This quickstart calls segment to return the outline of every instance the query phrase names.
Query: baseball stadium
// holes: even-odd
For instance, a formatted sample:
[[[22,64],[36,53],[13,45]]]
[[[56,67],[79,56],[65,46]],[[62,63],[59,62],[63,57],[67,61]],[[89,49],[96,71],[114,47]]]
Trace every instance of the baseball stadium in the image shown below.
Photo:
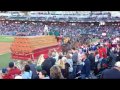
[[[0,14],[0,79],[120,79],[120,11],[1,11]]]

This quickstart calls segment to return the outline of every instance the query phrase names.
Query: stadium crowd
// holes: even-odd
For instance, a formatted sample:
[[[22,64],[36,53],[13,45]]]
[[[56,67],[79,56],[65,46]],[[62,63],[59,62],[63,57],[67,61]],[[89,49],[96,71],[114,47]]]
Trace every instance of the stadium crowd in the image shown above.
[[[47,24],[49,32],[53,33],[53,35],[56,31],[59,32],[60,35],[65,36],[72,36],[70,37],[80,34],[94,34],[101,35],[103,31],[104,32],[108,33],[112,35],[113,34],[118,34],[118,36],[120,32],[120,28],[119,25],[96,25],[93,23],[86,24],[84,23],[81,24],[77,23],[60,23],[62,24],[56,23],[49,23]],[[46,24],[41,22],[33,22],[25,21],[27,22],[23,21],[24,22],[18,21],[6,21],[2,20],[4,21],[0,21],[0,35],[5,35],[20,36],[30,36],[43,35],[44,33],[44,28]]]
[[[51,35],[55,34],[55,32],[59,32],[58,36],[60,35],[64,37],[70,37],[70,42],[66,44],[68,44],[69,48],[64,54],[63,50],[62,52],[58,52],[54,50],[48,53],[48,58],[44,58],[46,59],[39,65],[34,64],[32,61],[28,61],[22,70],[17,67],[14,62],[10,62],[8,66],[2,69],[2,73],[0,74],[0,78],[3,79],[120,79],[120,39],[119,32],[120,34],[120,29],[119,25],[100,25],[98,24],[96,25],[92,23],[87,24],[71,23],[57,24],[59,23],[50,23],[48,24],[47,24],[49,32],[50,36]],[[0,21],[0,35],[5,35],[20,36],[24,35],[25,36],[29,36],[44,35],[44,28],[46,24],[45,23],[37,22],[30,22],[24,21],[26,22],[16,21]],[[83,43],[87,40],[89,40],[94,37],[99,37],[100,35],[101,39],[99,42],[91,43]],[[104,32],[108,34],[111,34],[111,37],[108,37],[102,36],[103,31]],[[75,46],[75,42],[81,43],[77,45],[79,46]],[[85,34],[84,36],[80,37],[78,36],[81,34]],[[86,35],[86,34],[90,34],[91,35]]]
[[[120,37],[113,37],[109,38],[104,38],[98,42],[93,43],[88,45],[89,44],[80,44],[80,45],[76,47],[76,46],[71,47],[67,52],[68,53],[58,52],[55,50],[51,51],[48,53],[48,57],[40,64],[42,65],[37,65],[33,63],[31,62],[33,61],[28,61],[24,67],[24,69],[20,70],[19,67],[18,69],[14,63],[15,62],[10,62],[8,66],[2,69],[1,78],[2,79],[120,79]]]

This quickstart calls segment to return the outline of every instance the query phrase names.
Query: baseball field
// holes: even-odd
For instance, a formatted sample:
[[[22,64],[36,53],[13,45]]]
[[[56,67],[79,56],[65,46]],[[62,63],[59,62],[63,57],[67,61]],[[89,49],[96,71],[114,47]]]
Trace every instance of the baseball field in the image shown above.
[[[12,36],[0,36],[0,69],[7,66],[10,61],[13,61],[11,59],[10,50],[10,46],[12,42],[14,39],[14,37]]]

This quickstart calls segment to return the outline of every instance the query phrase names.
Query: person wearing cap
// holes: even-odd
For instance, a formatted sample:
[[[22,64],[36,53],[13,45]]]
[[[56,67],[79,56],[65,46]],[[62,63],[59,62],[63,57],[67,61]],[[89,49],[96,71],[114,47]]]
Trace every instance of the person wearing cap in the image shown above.
[[[11,79],[12,77],[8,75],[8,70],[5,68],[3,68],[2,71],[2,79]]]
[[[120,79],[120,61],[119,61],[117,62],[116,62],[114,67],[110,69],[107,69],[102,72],[101,79]]]
[[[16,75],[20,75],[21,73],[20,69],[19,69],[16,67],[15,66],[13,62],[10,62],[9,65],[8,76],[12,77],[9,79],[14,79]]]
[[[37,75],[42,69],[42,67],[41,66],[37,66],[36,69]]]
[[[40,72],[42,71],[42,67],[41,66],[37,66],[36,69],[37,75],[36,79],[40,79]]]

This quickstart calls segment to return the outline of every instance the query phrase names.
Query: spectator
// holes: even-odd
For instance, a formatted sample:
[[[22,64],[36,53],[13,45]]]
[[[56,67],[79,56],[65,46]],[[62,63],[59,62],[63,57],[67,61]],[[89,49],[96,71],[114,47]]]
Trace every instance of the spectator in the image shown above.
[[[55,55],[56,62],[58,59],[59,55],[56,49],[55,51],[54,49]]]
[[[73,66],[73,76],[75,79],[77,72],[77,67],[78,57],[78,53],[77,53],[75,48],[73,46],[72,50],[73,56],[72,54]]]
[[[67,58],[66,62],[70,65],[69,69],[69,73],[72,73],[73,71],[73,66],[72,55],[68,53],[66,57],[67,57]]]
[[[20,75],[21,73],[21,71],[16,67],[15,67],[13,62],[10,62],[9,65],[8,76],[12,78],[9,79],[14,79],[16,75]]]
[[[56,52],[52,52],[52,57],[57,61],[58,60],[58,56],[57,56]]]
[[[32,77],[32,72],[29,65],[25,65],[23,75],[22,73],[22,78],[25,79],[31,79]]]
[[[8,70],[5,68],[3,68],[2,71],[2,79],[11,79],[13,77],[8,75]]]
[[[102,47],[103,57],[104,58],[106,59],[107,57],[107,47],[106,49],[105,45]]]
[[[62,59],[60,59],[56,62],[56,66],[57,64],[61,69],[65,69],[65,63],[67,59],[66,57],[62,57]]]
[[[101,79],[120,79],[120,62],[118,62],[120,61],[116,62],[114,67],[110,69],[107,69],[102,72]]]
[[[117,60],[115,59],[117,59],[117,55],[116,55],[114,47],[112,47],[112,49],[110,51],[110,58],[112,59],[111,62],[111,66],[115,66],[114,65]]]
[[[50,78],[53,79],[64,79],[64,78],[62,74],[61,70],[59,66],[53,65],[55,66],[51,67],[50,72]]]
[[[48,76],[46,71],[44,70],[43,70],[39,72],[39,79],[50,79],[49,76]]]
[[[100,62],[99,58],[100,59],[98,52],[99,51],[95,51],[95,65],[94,74],[97,75],[98,73],[98,63]]]
[[[65,67],[66,68],[62,69],[61,68],[62,74],[64,77],[64,78],[69,79],[71,79],[69,71],[70,66],[69,63],[65,63]]]
[[[41,66],[37,66],[36,69],[37,75],[36,79],[39,79],[39,74],[42,70],[42,67]]]
[[[36,69],[37,75],[42,69],[42,67],[41,66],[37,66]]]
[[[102,46],[99,46],[98,52],[101,59],[102,57],[103,59],[103,53]]]
[[[28,65],[30,66],[30,70],[32,71],[32,79],[37,79],[38,77],[36,70],[35,66],[36,67],[32,62],[33,61],[28,61]]]
[[[89,53],[88,58],[90,60],[91,66],[91,70],[94,70],[95,68],[95,58],[94,53],[90,51],[90,55]]]
[[[91,71],[90,65],[91,67],[90,61],[87,56],[87,54],[83,54],[82,57],[83,62],[83,66],[81,72],[82,79],[84,79],[89,78],[90,74],[90,69]]]
[[[46,71],[49,76],[50,74],[50,68],[54,65],[55,65],[56,60],[52,57],[51,53],[49,53],[49,57],[45,60],[44,61],[41,66],[42,66],[42,69]]]
[[[97,50],[96,52],[95,50],[95,61],[96,63],[100,61],[100,59],[99,61],[100,57]]]

